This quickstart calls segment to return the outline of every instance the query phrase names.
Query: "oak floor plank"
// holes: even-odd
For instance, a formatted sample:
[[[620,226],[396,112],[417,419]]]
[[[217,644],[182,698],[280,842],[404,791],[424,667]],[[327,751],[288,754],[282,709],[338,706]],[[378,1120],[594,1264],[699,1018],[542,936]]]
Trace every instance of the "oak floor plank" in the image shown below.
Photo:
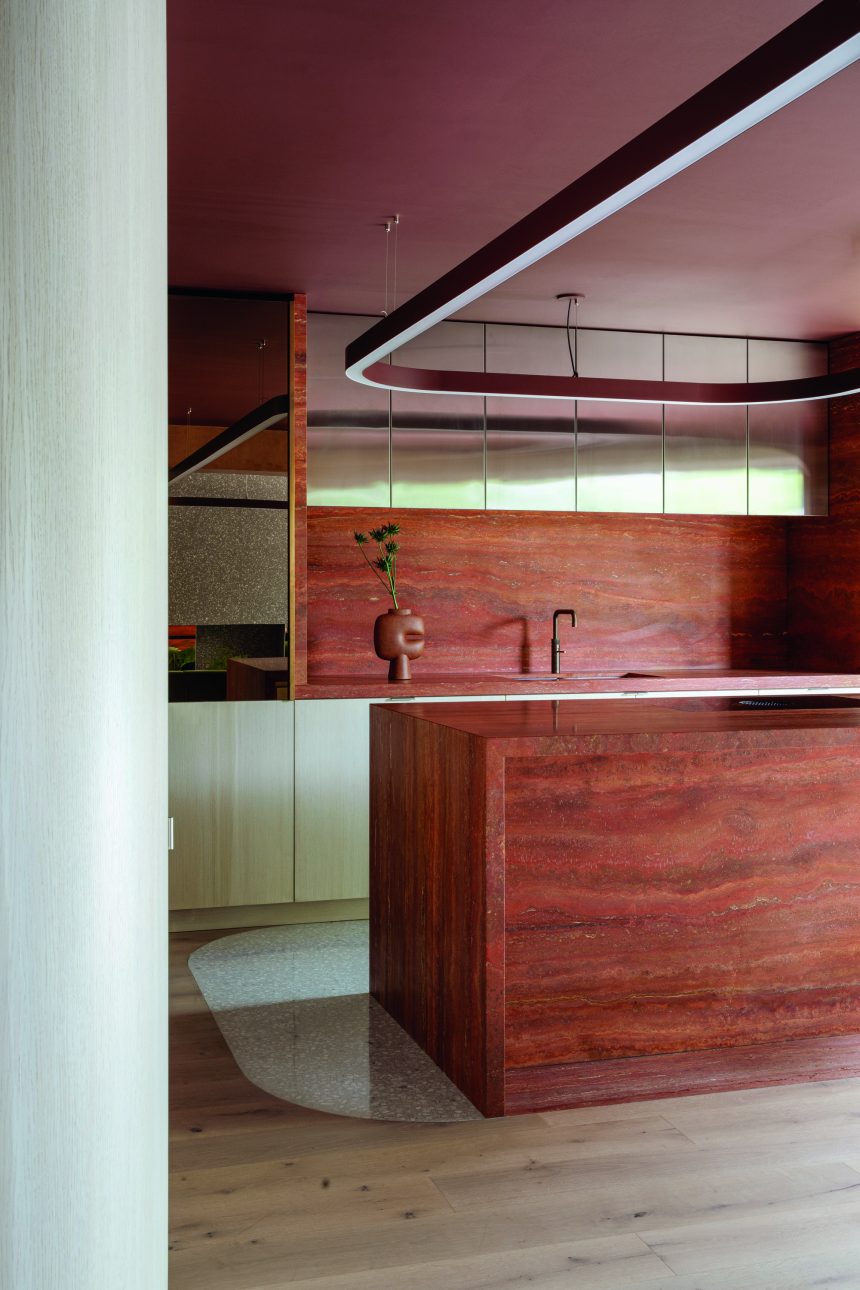
[[[802,1083],[644,1100],[623,1104],[585,1106],[568,1110],[539,1112],[539,1116],[554,1125],[568,1125],[606,1119],[636,1118],[640,1116],[659,1115],[678,1125],[705,1122],[712,1116],[728,1123],[732,1117],[751,1119],[755,1124],[794,1113],[797,1117],[840,1109],[860,1111],[860,1078]]]
[[[819,1251],[810,1256],[797,1258],[776,1255],[771,1259],[729,1269],[723,1268],[711,1273],[676,1276],[668,1272],[654,1282],[645,1282],[646,1290],[860,1290],[860,1269],[855,1251],[830,1250],[824,1255]]]
[[[658,1229],[644,1228],[638,1233],[676,1275],[699,1274],[771,1262],[777,1257],[784,1259],[820,1259],[824,1269],[830,1250],[853,1255],[856,1268],[860,1271],[860,1183],[859,1179],[855,1187],[830,1193],[825,1197],[758,1208],[750,1214],[731,1213],[725,1220]]]
[[[720,1247],[733,1227],[754,1231],[757,1255],[773,1257],[782,1247],[760,1238],[773,1226],[779,1240],[787,1225],[801,1227],[848,1209],[855,1224],[860,1208],[860,1174],[832,1166],[827,1178],[812,1170],[780,1184],[769,1178],[771,1190],[756,1198],[755,1178],[737,1204],[732,1202],[730,1189],[721,1194],[704,1184],[685,1209],[678,1190],[666,1201],[669,1224],[651,1209],[632,1211],[629,1198],[611,1188],[603,1193],[552,1191],[537,1204],[516,1200],[448,1216],[437,1207],[374,1214],[369,1203],[364,1212],[322,1202],[312,1215],[294,1215],[281,1208],[275,1195],[252,1213],[234,1213],[207,1232],[193,1228],[176,1232],[176,1263],[190,1278],[188,1285],[209,1284],[213,1290],[241,1289],[266,1283],[267,1276],[285,1282],[325,1275],[377,1271],[380,1276],[392,1267],[474,1257],[480,1253],[523,1250],[556,1243],[559,1237],[576,1240],[637,1234],[676,1272],[667,1252],[700,1245],[707,1250]],[[648,1179],[642,1178],[642,1204],[649,1205]]]
[[[716,1171],[702,1169],[701,1159],[658,1173],[640,1170],[618,1171],[614,1178],[602,1178],[574,1163],[562,1162],[472,1176],[434,1176],[435,1184],[457,1212],[481,1210],[492,1206],[545,1204],[548,1198],[563,1194],[574,1196],[578,1213],[621,1220],[632,1231],[676,1218],[692,1216],[696,1221],[715,1212],[722,1220],[733,1210],[746,1210],[791,1199],[816,1197],[860,1186],[860,1174],[843,1162],[788,1168],[749,1164]]]
[[[860,1290],[860,1080],[845,1080],[550,1112],[502,1120],[443,1125],[384,1123],[333,1116],[284,1103],[252,1086],[239,1071],[186,966],[190,951],[221,933],[199,932],[172,936],[171,1290],[514,1290],[523,1287],[620,1290],[637,1285],[659,1290]]]
[[[526,1286],[544,1290],[622,1290],[626,1287],[642,1286],[651,1290],[657,1278],[666,1276],[665,1264],[639,1240],[629,1237],[614,1237],[559,1244],[521,1252],[489,1253],[461,1259],[447,1259],[425,1266],[399,1266],[385,1270],[318,1278],[308,1281],[267,1283],[265,1290],[277,1290],[279,1286],[297,1290],[441,1290],[512,1290]],[[264,1290],[262,1283],[247,1289]]]

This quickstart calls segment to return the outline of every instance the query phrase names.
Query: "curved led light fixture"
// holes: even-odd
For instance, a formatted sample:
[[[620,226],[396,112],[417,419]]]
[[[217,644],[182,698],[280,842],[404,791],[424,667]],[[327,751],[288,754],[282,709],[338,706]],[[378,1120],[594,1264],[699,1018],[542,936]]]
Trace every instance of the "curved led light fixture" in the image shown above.
[[[808,92],[860,58],[860,5],[854,0],[825,0],[653,125],[390,314],[349,345],[346,351],[346,375],[358,382],[391,390],[518,397],[693,404],[751,404],[813,400],[860,392],[860,369],[829,376],[789,381],[727,385],[461,372],[397,367],[385,361],[397,349]]]

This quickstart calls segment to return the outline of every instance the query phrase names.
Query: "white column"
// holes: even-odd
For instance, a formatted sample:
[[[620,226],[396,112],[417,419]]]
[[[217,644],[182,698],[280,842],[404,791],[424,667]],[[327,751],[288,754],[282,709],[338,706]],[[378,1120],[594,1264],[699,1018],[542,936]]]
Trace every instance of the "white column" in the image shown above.
[[[0,0],[0,1285],[11,1290],[162,1290],[166,1283],[166,671],[165,38],[163,0]]]

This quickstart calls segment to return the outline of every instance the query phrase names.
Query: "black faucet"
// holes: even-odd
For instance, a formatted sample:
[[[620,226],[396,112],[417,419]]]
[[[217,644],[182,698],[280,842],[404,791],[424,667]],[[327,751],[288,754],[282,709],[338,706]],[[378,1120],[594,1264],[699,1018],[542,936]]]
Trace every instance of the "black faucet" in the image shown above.
[[[576,611],[572,609],[560,609],[553,612],[553,634],[551,644],[551,670],[553,675],[560,675],[560,655],[566,651],[561,650],[558,634],[558,621],[560,616],[569,616],[574,627],[577,625]]]

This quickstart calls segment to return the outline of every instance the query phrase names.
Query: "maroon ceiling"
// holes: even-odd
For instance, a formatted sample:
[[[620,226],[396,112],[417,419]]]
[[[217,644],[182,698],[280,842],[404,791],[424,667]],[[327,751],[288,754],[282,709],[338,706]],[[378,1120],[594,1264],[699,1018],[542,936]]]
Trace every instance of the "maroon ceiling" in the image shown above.
[[[385,215],[400,211],[399,298],[417,291],[808,9],[810,0],[616,0],[436,0],[431,4],[369,0],[169,0],[170,281],[174,284],[256,290],[306,290],[315,309],[375,312],[383,306]],[[472,306],[463,316],[560,323],[556,291],[583,290],[582,324],[824,338],[860,328],[860,153],[854,144],[860,97],[860,71],[855,66]]]

